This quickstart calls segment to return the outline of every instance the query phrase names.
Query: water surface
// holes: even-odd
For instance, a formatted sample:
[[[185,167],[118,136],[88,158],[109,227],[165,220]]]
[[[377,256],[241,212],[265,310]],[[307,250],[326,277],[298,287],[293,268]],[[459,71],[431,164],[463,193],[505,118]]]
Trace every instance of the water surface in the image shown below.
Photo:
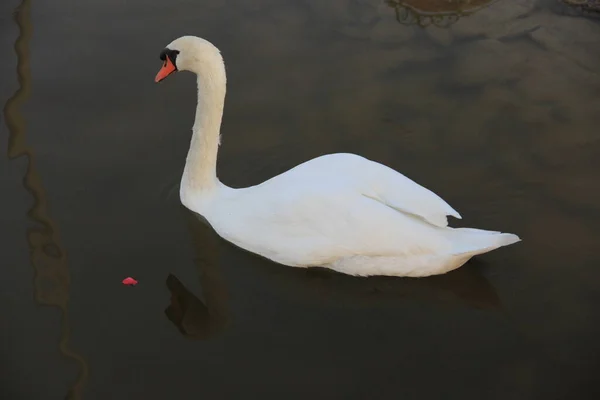
[[[6,1],[0,5],[0,96],[5,104],[0,131],[3,155],[0,159],[0,230],[3,277],[0,281],[1,360],[0,397],[8,399],[271,399],[596,399],[600,394],[596,381],[600,367],[599,320],[600,156],[600,23],[591,15],[550,0],[506,0],[473,2],[344,0],[181,1]],[[228,88],[218,171],[223,182],[235,187],[253,185],[313,157],[330,152],[353,151],[393,167],[442,195],[464,216],[463,225],[518,233],[524,242],[488,254],[447,275],[424,279],[354,278],[320,270],[300,270],[276,265],[229,245],[179,204],[178,185],[189,141],[195,103],[194,77],[181,73],[159,85],[153,84],[163,46],[184,33],[205,37],[221,48],[227,65]],[[134,289],[119,284],[128,275],[141,281]]]

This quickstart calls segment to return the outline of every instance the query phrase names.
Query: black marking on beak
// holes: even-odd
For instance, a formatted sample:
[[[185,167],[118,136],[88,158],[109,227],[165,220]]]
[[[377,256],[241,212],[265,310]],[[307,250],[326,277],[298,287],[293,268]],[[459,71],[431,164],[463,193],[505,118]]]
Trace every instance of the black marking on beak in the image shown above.
[[[165,62],[168,57],[177,70],[177,66],[176,61],[177,57],[180,52],[178,50],[174,50],[167,48],[166,48],[161,51],[160,56],[160,60],[164,62]]]

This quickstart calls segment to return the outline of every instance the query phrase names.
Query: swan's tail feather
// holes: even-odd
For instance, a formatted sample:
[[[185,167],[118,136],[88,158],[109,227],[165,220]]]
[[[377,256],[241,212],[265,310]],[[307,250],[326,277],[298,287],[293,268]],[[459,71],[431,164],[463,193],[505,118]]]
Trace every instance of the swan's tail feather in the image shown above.
[[[450,209],[448,212],[448,215],[452,216],[458,219],[462,219],[462,216],[455,210],[451,208]]]
[[[458,228],[453,230],[455,236],[453,239],[455,245],[454,250],[454,255],[465,254],[475,255],[485,253],[503,246],[507,246],[522,241],[517,235],[509,233],[505,233],[468,228]]]

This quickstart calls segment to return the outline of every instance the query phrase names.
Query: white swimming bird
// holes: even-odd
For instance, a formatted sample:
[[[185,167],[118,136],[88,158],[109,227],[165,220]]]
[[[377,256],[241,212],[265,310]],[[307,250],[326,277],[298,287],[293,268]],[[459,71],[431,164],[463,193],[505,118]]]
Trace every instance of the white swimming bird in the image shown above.
[[[460,267],[472,257],[520,241],[517,235],[476,229],[448,227],[447,216],[462,217],[437,195],[389,167],[353,154],[328,154],[305,162],[256,186],[238,189],[228,187],[220,182],[215,174],[226,88],[226,71],[220,51],[210,42],[194,36],[183,36],[170,43],[159,55],[164,64],[154,80],[158,82],[176,71],[191,71],[197,75],[198,101],[192,137],[180,186],[180,197],[184,206],[204,217],[221,237],[243,249],[260,255],[281,264],[294,267],[325,267],[342,273],[359,276],[381,275],[419,277],[445,273]]]

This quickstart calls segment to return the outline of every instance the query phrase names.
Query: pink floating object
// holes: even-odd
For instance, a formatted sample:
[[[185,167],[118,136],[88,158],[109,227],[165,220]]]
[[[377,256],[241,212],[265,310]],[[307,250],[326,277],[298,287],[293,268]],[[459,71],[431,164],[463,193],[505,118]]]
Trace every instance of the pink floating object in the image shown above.
[[[125,285],[130,286],[134,286],[138,284],[138,281],[131,277],[127,277],[121,282]]]

